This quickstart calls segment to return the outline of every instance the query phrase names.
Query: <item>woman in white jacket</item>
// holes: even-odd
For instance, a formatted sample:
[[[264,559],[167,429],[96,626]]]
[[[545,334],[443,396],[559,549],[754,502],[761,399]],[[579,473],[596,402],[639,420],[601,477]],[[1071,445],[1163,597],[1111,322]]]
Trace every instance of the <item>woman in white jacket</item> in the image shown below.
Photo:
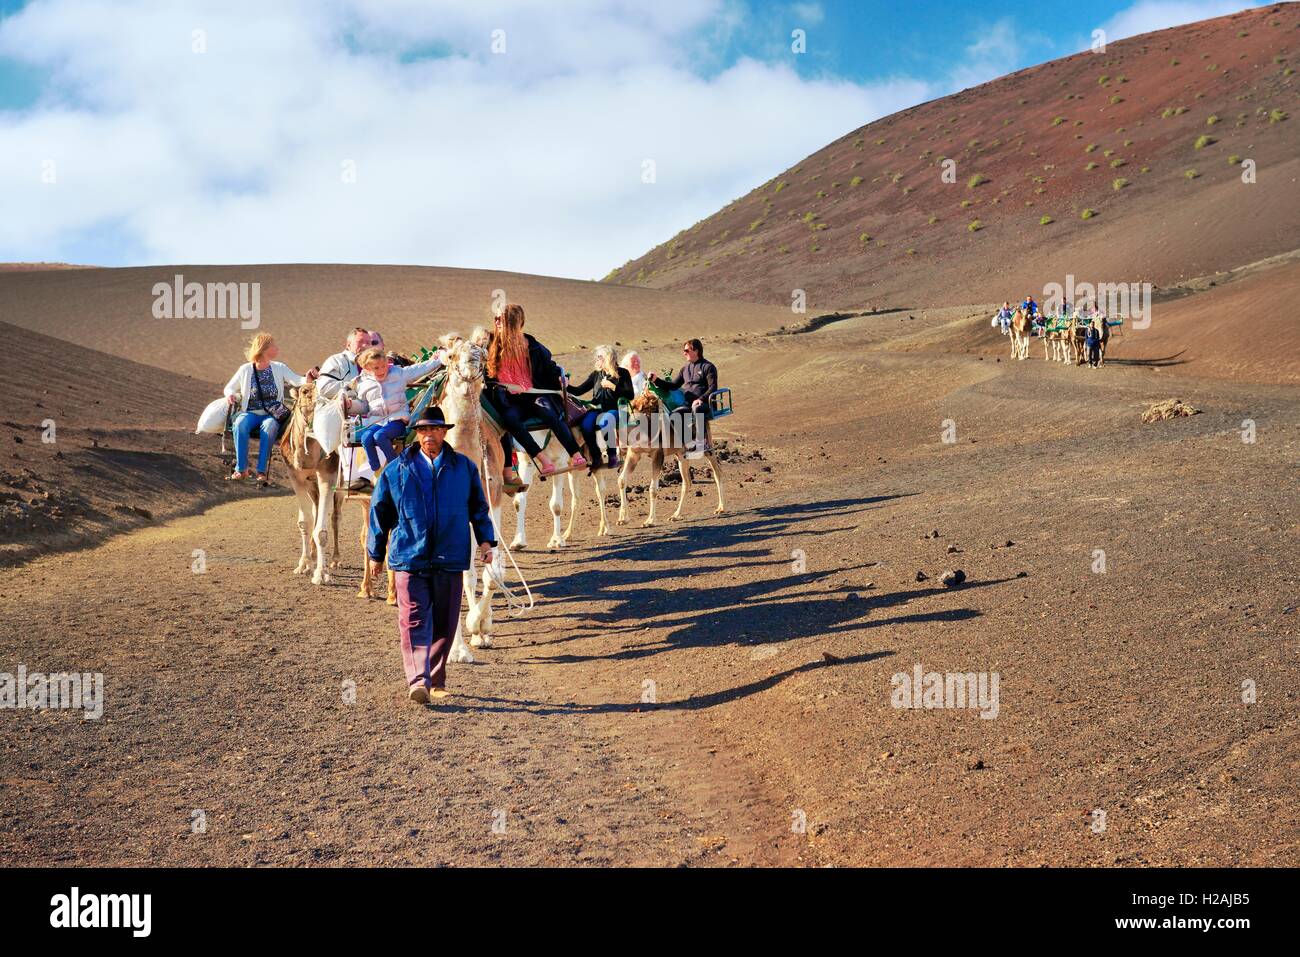
[[[271,334],[259,333],[251,340],[246,354],[249,361],[241,365],[223,389],[229,403],[239,409],[232,426],[235,438],[236,464],[230,480],[241,480],[247,477],[249,441],[254,430],[259,433],[257,477],[260,484],[266,485],[266,473],[272,448],[282,426],[290,414],[284,404],[286,384],[297,386],[303,384],[304,378],[276,359],[280,351]]]

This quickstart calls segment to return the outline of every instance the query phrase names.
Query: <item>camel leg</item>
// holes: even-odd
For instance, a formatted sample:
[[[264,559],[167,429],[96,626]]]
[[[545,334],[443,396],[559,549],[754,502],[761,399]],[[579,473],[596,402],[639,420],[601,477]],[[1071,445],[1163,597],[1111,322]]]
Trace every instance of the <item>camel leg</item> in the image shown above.
[[[330,583],[330,577],[326,569],[329,538],[329,508],[333,498],[333,493],[328,475],[318,472],[314,474],[315,484],[313,523],[313,539],[316,555],[316,566],[311,580],[314,585]]]
[[[680,520],[683,506],[692,490],[689,462],[681,455],[675,455],[681,477],[681,489],[677,507],[671,516],[670,521]]]
[[[547,549],[557,549],[565,546],[565,541],[561,531],[564,499],[564,482],[558,479],[553,482],[549,500],[550,511],[552,515],[553,527],[552,535],[547,544]]]
[[[640,451],[633,449],[628,449],[618,476],[618,487],[620,500],[616,523],[621,526],[627,524],[627,489],[628,479],[635,470],[641,455]]]
[[[331,494],[332,510],[331,519],[332,541],[332,552],[330,564],[330,568],[337,568],[341,566],[340,538],[339,529],[341,514],[343,507],[343,493],[336,491]]]
[[[372,578],[369,557],[366,551],[367,527],[363,521],[361,528],[360,539],[362,554],[362,566],[363,570],[362,581],[356,597],[370,599],[372,595]]]
[[[516,516],[516,530],[510,548],[516,551],[524,551],[528,548],[526,524],[526,515],[528,490],[514,493],[514,504]],[[538,475],[535,467],[530,457],[521,454],[518,469],[521,481],[531,488],[537,479]]]
[[[724,514],[725,507],[722,484],[720,478],[720,472],[717,460],[713,453],[710,453],[705,457],[709,464],[712,476],[715,483],[718,495],[718,503],[714,514]]]
[[[470,636],[469,643],[474,647],[491,647],[492,614],[491,600],[494,589],[494,571],[498,577],[503,575],[504,567],[502,563],[501,551],[498,547],[494,552],[493,562],[489,565],[485,565],[482,574],[482,594],[475,600],[471,600],[465,620],[465,632]],[[500,505],[493,508],[494,527],[498,527]],[[473,561],[471,561],[471,576],[473,573]]]
[[[642,523],[644,528],[655,525],[655,511],[658,487],[664,464],[664,456],[662,450],[656,449],[651,456],[651,480],[649,486],[649,512],[646,520]]]
[[[465,641],[465,617],[461,615],[458,608],[456,632],[454,636],[448,660],[453,663],[472,664],[475,660]],[[463,596],[468,597],[468,608],[472,610],[474,606],[474,601],[473,597],[475,576],[474,567],[474,554],[472,550],[469,569],[462,573],[462,588]]]
[[[291,472],[292,482],[298,501],[299,508],[298,525],[301,541],[301,552],[299,562],[293,574],[302,574],[308,571],[311,566],[312,537],[309,528],[309,515],[314,519],[315,509],[308,488],[297,475]]]
[[[599,514],[597,537],[608,537],[610,533],[608,522],[606,502],[606,484],[607,470],[598,470],[593,477]]]
[[[566,475],[571,505],[570,510],[570,516],[563,535],[563,541],[568,542],[572,535],[579,502],[576,473],[570,472]]]
[[[458,660],[473,660],[464,646],[464,636],[468,636],[470,644],[476,647],[490,647],[492,624],[491,603],[493,583],[492,574],[494,567],[497,575],[503,574],[502,549],[496,548],[492,566],[485,566],[482,575],[482,594],[474,598],[474,561],[472,557],[467,577],[467,611],[464,622]],[[500,477],[504,467],[501,446],[496,436],[487,436],[484,464],[489,478],[487,493],[492,522],[498,539],[502,539],[501,515],[504,497]],[[523,528],[523,514],[521,509],[518,527]],[[521,478],[526,474],[521,466]]]

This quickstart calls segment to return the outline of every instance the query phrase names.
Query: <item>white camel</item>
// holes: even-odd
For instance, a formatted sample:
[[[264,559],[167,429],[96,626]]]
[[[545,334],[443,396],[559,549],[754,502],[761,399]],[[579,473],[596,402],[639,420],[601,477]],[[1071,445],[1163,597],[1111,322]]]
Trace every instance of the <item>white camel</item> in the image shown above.
[[[455,426],[448,431],[446,441],[454,450],[468,458],[479,472],[490,507],[493,524],[500,542],[501,455],[499,442],[485,432],[480,402],[485,380],[486,354],[480,346],[451,333],[439,342],[445,351],[446,370],[441,393],[432,399],[441,409],[446,420]],[[463,573],[463,588],[467,609],[465,616],[458,621],[449,660],[456,663],[471,663],[475,660],[466,643],[465,635],[470,634],[470,644],[477,647],[490,645],[490,633],[485,640],[480,632],[484,601],[476,597],[477,576],[475,554],[472,548],[469,569]],[[490,564],[483,567],[484,588],[494,575],[499,576],[503,573],[501,550],[498,546]],[[488,460],[490,447],[495,444],[497,450],[495,466]],[[486,609],[490,623],[490,604]]]
[[[572,536],[577,499],[576,473],[572,471],[551,478],[549,503],[552,519],[552,534],[546,545],[548,549],[563,548]],[[528,492],[526,488],[514,494],[515,532],[510,546],[512,550],[524,551],[528,549],[526,518]],[[569,459],[567,452],[552,433],[539,431],[530,433],[540,446],[544,442],[543,451],[559,469],[567,468]],[[521,455],[518,470],[521,482],[531,488],[540,475],[533,460],[528,455]],[[561,532],[566,478],[571,501],[575,507],[571,508],[569,522]]]

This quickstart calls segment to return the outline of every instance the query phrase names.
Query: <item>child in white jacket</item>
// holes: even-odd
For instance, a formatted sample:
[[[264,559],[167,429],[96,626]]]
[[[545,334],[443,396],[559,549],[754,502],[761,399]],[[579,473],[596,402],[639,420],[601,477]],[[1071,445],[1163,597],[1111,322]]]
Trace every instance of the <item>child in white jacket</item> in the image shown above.
[[[357,378],[357,396],[367,403],[370,411],[363,421],[363,430],[358,434],[373,472],[378,474],[382,467],[378,454],[382,450],[385,462],[392,460],[396,454],[391,441],[406,434],[411,413],[406,391],[410,383],[442,367],[442,361],[436,356],[426,361],[403,367],[392,364],[379,348],[366,349],[356,360],[363,373]]]

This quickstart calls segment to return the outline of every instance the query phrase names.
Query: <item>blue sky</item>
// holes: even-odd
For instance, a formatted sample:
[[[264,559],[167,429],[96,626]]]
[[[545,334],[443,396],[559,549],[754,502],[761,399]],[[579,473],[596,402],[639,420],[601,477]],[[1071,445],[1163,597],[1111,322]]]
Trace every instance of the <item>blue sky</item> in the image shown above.
[[[1015,70],[1083,50],[1098,27],[1112,39],[1243,9],[1236,0],[1155,0],[1011,3],[694,0],[571,0],[545,5],[526,0],[173,0],[0,0],[0,260],[62,260],[111,265],[174,262],[387,262],[483,267],[596,279],[840,136],[874,119]],[[806,53],[791,51],[793,29],[806,30]]]

